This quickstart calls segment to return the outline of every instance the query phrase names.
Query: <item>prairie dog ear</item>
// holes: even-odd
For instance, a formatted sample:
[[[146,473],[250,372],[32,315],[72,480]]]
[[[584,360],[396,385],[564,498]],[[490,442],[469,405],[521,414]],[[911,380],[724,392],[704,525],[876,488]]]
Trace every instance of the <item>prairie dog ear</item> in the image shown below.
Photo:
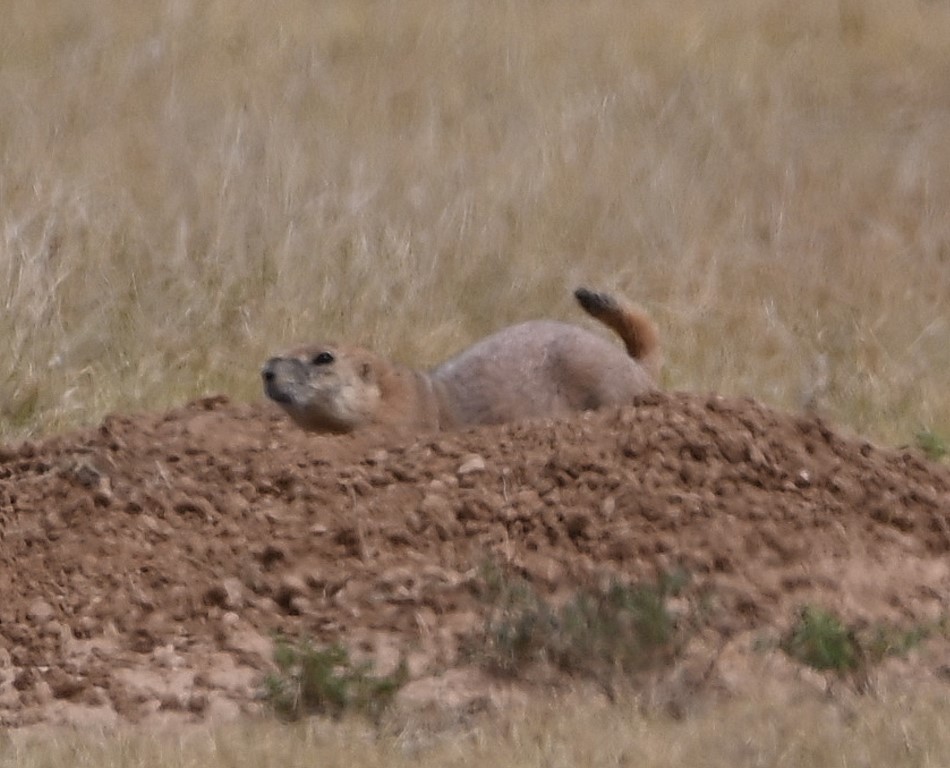
[[[360,363],[358,367],[360,377],[366,382],[370,382],[374,380],[373,368],[370,362],[366,361]]]

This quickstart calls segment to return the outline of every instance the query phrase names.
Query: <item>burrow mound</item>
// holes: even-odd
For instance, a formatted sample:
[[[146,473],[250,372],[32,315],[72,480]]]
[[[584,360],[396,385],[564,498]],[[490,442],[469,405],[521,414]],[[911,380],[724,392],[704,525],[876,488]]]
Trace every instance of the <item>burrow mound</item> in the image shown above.
[[[459,639],[480,622],[484,607],[473,586],[487,560],[511,568],[547,594],[563,594],[609,577],[640,581],[678,568],[716,599],[712,630],[722,638],[786,625],[799,605],[817,602],[855,620],[928,622],[946,613],[950,582],[950,470],[911,451],[888,451],[832,431],[820,419],[781,414],[749,400],[672,394],[646,396],[630,408],[579,415],[572,419],[411,437],[368,433],[353,438],[304,435],[266,405],[244,406],[213,397],[162,415],[107,418],[100,428],[0,450],[0,723],[140,719],[173,712],[191,718],[230,716],[250,707],[270,662],[272,633],[304,634],[320,642],[340,641],[377,655],[408,653],[415,675],[437,674],[458,662]]]

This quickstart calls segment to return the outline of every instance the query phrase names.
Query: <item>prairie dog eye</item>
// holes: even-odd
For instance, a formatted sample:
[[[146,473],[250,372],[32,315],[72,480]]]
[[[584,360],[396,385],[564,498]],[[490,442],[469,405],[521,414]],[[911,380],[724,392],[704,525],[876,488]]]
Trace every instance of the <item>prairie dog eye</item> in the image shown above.
[[[333,363],[335,359],[331,353],[327,352],[320,352],[311,359],[311,364],[318,366],[323,365],[327,365]]]

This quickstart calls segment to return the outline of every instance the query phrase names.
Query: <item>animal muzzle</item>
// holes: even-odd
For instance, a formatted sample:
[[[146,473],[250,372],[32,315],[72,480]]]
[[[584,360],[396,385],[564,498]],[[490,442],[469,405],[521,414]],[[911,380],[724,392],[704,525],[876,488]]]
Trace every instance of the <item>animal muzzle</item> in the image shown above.
[[[270,358],[262,368],[261,373],[264,391],[267,397],[280,404],[292,404],[293,400],[284,387],[289,371],[286,370],[288,366],[293,366],[293,361],[289,361],[278,358]]]

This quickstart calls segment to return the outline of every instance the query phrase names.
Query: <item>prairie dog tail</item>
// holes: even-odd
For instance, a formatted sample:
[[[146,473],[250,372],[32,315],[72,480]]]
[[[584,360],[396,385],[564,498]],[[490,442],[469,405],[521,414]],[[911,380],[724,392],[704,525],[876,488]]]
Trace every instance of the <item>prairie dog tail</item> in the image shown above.
[[[656,325],[644,311],[603,292],[597,292],[581,287],[575,290],[574,295],[579,304],[587,313],[613,330],[621,337],[630,356],[644,365],[653,377],[655,381],[659,382],[661,363],[659,335]]]

